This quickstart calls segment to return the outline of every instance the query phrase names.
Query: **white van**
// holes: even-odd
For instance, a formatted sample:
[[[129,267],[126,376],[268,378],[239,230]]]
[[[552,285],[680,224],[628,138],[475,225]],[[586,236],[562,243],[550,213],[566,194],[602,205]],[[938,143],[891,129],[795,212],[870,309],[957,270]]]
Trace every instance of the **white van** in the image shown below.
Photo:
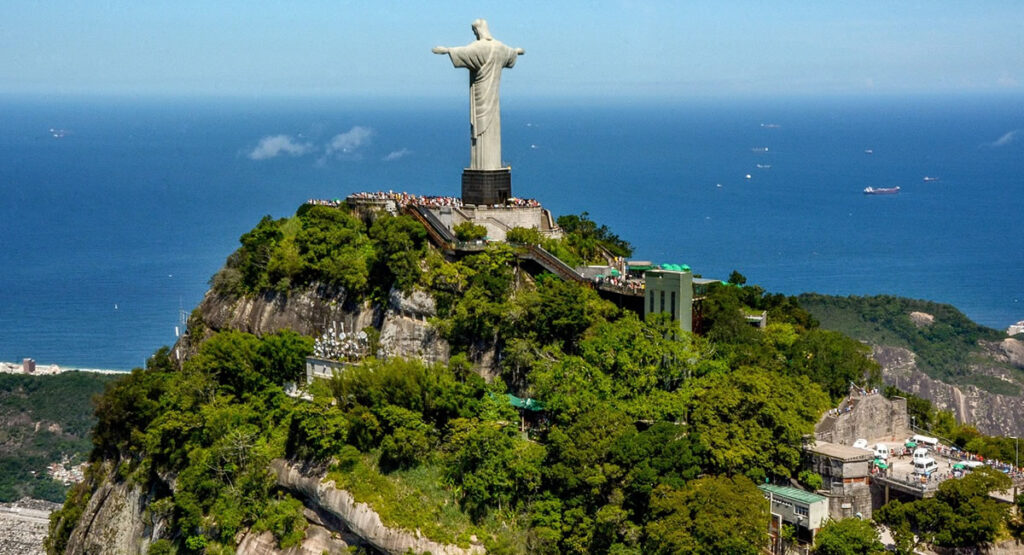
[[[920,459],[916,459],[914,462],[914,466],[913,475],[929,476],[938,470],[938,464],[932,457],[925,457]]]
[[[913,453],[913,461],[917,461],[921,459],[928,458],[928,450],[924,448],[916,448]]]
[[[938,439],[934,437],[924,436],[919,434],[914,436],[910,439],[918,444],[922,444],[926,445],[930,447],[935,447],[938,443]]]
[[[874,457],[881,459],[887,459],[889,455],[889,450],[887,446],[883,444],[876,444],[874,450]]]
[[[868,447],[868,442],[866,439],[860,438],[862,439],[858,439],[851,445],[855,448],[867,449]]]

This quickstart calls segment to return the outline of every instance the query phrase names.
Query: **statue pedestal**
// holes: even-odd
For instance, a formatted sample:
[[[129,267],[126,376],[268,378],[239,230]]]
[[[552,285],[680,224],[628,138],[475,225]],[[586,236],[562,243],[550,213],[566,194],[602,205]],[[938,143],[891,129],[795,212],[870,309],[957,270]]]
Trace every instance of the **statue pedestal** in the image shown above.
[[[464,169],[462,176],[462,200],[463,204],[483,205],[505,204],[511,196],[511,184],[510,167],[496,170],[484,170]]]

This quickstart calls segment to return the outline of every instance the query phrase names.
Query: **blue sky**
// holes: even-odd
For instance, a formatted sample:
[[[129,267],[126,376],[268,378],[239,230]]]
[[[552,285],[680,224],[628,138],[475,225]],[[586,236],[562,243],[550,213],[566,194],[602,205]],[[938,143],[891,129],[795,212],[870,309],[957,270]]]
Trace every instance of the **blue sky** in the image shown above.
[[[658,97],[667,98],[812,94],[1024,93],[1024,1],[795,2],[529,1],[361,2],[310,0],[299,2],[237,1],[52,1],[8,0],[0,4],[0,93],[80,94],[375,97],[380,96],[438,97],[464,95],[465,73],[429,51],[433,45],[461,45],[473,40],[469,23],[478,16],[488,19],[495,38],[528,52],[503,80],[504,93],[543,97]]]

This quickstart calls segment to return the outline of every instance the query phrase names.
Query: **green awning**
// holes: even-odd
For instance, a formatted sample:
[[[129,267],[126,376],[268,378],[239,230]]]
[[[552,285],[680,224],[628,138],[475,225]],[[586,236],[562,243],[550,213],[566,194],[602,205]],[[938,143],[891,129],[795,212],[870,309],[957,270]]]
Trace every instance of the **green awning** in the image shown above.
[[[619,276],[620,274],[620,272],[616,269],[611,269],[610,274],[612,276]]]
[[[954,465],[953,464],[953,469],[958,470],[962,470],[966,468],[966,465],[962,463],[958,463]]]
[[[908,441],[905,443],[905,447],[909,448],[913,448],[917,447],[917,443],[913,441]]]
[[[514,407],[532,411],[540,411],[544,409],[543,405],[538,401],[530,398],[524,399],[518,397],[510,394],[506,394],[510,404]]]
[[[873,462],[875,466],[879,468],[886,469],[888,468],[888,466],[883,460],[876,458]]]

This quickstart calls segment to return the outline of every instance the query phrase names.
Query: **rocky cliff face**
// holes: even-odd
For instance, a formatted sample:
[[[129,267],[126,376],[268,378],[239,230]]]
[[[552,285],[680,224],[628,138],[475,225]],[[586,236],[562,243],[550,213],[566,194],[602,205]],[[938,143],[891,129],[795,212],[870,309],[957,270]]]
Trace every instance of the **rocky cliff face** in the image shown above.
[[[277,476],[277,485],[305,499],[306,505],[314,507],[318,512],[325,512],[339,519],[351,533],[378,550],[391,554],[414,553],[430,553],[444,555],[472,555],[485,553],[484,547],[477,545],[464,548],[455,545],[438,543],[428,539],[416,532],[386,527],[381,521],[379,515],[364,503],[357,503],[348,491],[333,488],[333,482],[323,482],[323,474],[314,470],[305,469],[282,460],[276,460],[271,463],[271,470]]]
[[[447,362],[449,355],[449,345],[428,322],[428,318],[437,315],[434,300],[426,293],[417,290],[408,295],[395,290],[390,293],[387,307],[374,307],[367,301],[355,301],[349,298],[344,289],[315,284],[286,294],[272,292],[256,297],[237,297],[208,292],[189,322],[189,332],[178,344],[180,358],[186,358],[192,354],[204,338],[217,331],[234,329],[259,335],[289,329],[301,334],[317,337],[334,325],[336,329],[359,330],[372,326],[381,332],[381,351],[383,355],[416,358],[429,362]]]
[[[146,523],[145,506],[149,497],[140,485],[115,480],[113,463],[104,463],[103,469],[105,477],[90,499],[68,542],[66,552],[70,554],[105,553],[145,553],[152,537],[153,526]],[[161,528],[158,521],[156,527]]]
[[[952,411],[959,422],[971,423],[984,433],[1009,436],[1024,433],[1024,414],[1019,410],[1022,400],[1020,396],[995,394],[972,385],[956,386],[931,378],[918,368],[914,353],[904,348],[884,346],[873,346],[872,357],[881,364],[884,382],[929,400],[939,408]],[[1014,372],[1004,366],[1008,364],[1024,368],[1024,343],[1016,339],[1009,338],[1000,342],[984,343],[985,350],[992,356],[990,361],[975,362],[971,366],[971,372],[1008,382],[1018,386],[1022,385]]]

